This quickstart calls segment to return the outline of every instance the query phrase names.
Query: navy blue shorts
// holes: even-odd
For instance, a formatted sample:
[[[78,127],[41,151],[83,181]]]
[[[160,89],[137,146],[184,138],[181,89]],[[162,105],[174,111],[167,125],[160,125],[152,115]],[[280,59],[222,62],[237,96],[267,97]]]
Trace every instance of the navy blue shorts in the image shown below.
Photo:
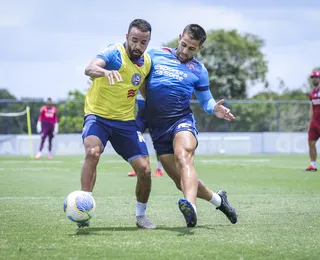
[[[144,116],[143,113],[138,113],[136,117],[136,123],[140,132],[143,133],[145,132],[148,127],[147,121]]]
[[[97,136],[101,141],[104,149],[109,140],[115,151],[125,160],[129,162],[134,159],[141,157],[148,156],[147,146],[143,137],[136,124],[135,120],[126,121],[110,120],[94,115],[87,115],[84,119],[84,125],[82,135],[83,140],[89,136]]]
[[[174,154],[173,145],[173,141],[177,133],[183,131],[189,131],[194,135],[197,141],[198,131],[196,127],[196,122],[192,114],[188,114],[188,115],[183,117],[177,121],[171,124],[163,124],[159,126],[154,127],[154,126],[150,129],[150,133],[152,138],[154,147],[158,155],[169,154]]]

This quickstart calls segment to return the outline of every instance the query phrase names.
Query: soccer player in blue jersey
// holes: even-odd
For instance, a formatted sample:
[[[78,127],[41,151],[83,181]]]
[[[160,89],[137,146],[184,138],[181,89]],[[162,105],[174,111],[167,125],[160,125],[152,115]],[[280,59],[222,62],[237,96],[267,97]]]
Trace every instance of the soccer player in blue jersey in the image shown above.
[[[230,110],[222,105],[224,100],[216,102],[213,98],[209,86],[209,81],[208,72],[204,65],[194,58],[203,46],[206,39],[206,34],[203,28],[196,24],[191,24],[186,26],[183,32],[179,37],[179,43],[177,49],[167,48],[158,49],[149,51],[152,61],[152,67],[145,88],[141,88],[141,93],[146,99],[146,106],[147,118],[151,135],[155,149],[165,170],[175,183],[178,189],[182,190],[184,198],[180,199],[178,203],[180,210],[184,216],[188,227],[195,227],[197,222],[196,197],[201,198],[210,202],[226,215],[230,222],[234,224],[237,223],[237,214],[233,207],[229,205],[226,193],[225,191],[214,192],[206,187],[204,183],[198,179],[198,176],[194,166],[194,155],[197,145],[197,134],[196,123],[190,107],[190,100],[194,92],[203,109],[208,113],[220,118],[227,120],[233,120],[234,116],[230,113]]]
[[[88,92],[85,97],[85,114],[83,131],[82,136],[85,149],[85,160],[82,168],[81,177],[81,190],[91,193],[94,187],[96,179],[97,165],[101,155],[108,141],[111,143],[115,151],[125,160],[130,163],[133,168],[137,173],[136,196],[136,225],[141,228],[153,229],[157,227],[150,221],[146,215],[146,209],[151,189],[151,172],[147,148],[144,140],[136,124],[134,116],[134,110],[136,98],[139,88],[150,71],[151,62],[150,56],[145,52],[151,37],[151,26],[147,21],[140,19],[133,20],[129,27],[125,43],[111,44],[103,51],[96,56],[85,69],[85,74],[92,79],[92,84]],[[79,227],[87,227],[89,222],[79,224]]]
[[[138,92],[137,99],[138,112],[136,118],[136,122],[141,133],[144,133],[148,127],[148,124],[146,119],[145,118],[145,101],[140,92]],[[153,175],[153,177],[159,177],[163,176],[163,172],[162,165],[158,156],[157,157],[157,167],[155,172]],[[127,174],[131,177],[136,176],[136,172],[134,171],[132,171]]]

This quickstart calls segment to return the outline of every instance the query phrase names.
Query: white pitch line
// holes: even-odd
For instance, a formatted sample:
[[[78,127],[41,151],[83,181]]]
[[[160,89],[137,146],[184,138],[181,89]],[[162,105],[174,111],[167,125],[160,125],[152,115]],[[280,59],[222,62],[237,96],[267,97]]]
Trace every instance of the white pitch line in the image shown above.
[[[234,164],[243,163],[266,163],[272,161],[269,159],[211,159],[207,160],[206,159],[202,160],[197,160],[194,162],[207,163],[236,163]]]
[[[52,160],[48,161],[47,159],[47,161],[43,160],[36,160],[38,161],[33,160],[27,161],[28,160],[23,161],[25,160],[0,160],[1,165],[2,163],[11,164],[53,164],[51,163],[56,164],[54,163],[59,164],[64,162],[62,161]]]

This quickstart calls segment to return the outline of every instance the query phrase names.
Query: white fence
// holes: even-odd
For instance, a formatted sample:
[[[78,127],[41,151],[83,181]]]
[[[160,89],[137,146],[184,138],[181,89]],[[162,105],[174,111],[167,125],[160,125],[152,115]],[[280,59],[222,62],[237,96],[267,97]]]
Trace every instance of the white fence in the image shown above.
[[[264,133],[200,133],[198,137],[199,143],[197,150],[197,154],[214,154],[218,153],[235,154],[304,154],[308,153],[307,133],[275,132],[266,132]],[[0,156],[11,155],[21,155],[26,156],[30,155],[30,137],[26,135],[0,135]],[[59,155],[83,155],[84,151],[81,136],[80,134],[59,134],[53,140],[53,153]],[[37,151],[40,143],[40,135],[33,135],[31,138],[34,155]],[[154,154],[154,151],[149,133],[144,135],[150,154]],[[115,153],[109,141],[105,149],[104,154],[113,154]],[[47,152],[47,140],[43,152]]]

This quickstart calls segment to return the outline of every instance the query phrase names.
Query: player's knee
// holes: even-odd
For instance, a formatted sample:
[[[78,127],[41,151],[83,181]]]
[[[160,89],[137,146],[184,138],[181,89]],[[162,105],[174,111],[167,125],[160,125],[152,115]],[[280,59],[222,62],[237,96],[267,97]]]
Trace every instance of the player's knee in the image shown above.
[[[99,146],[95,146],[97,147],[88,148],[86,154],[86,160],[92,161],[93,162],[97,162],[99,159],[101,151],[100,152],[100,148]]]
[[[139,178],[143,178],[147,177],[147,178],[151,177],[151,170],[150,165],[148,161],[143,161],[137,168],[136,170],[137,174],[137,175]]]
[[[190,157],[187,152],[183,152],[175,154],[175,160],[177,165],[178,163],[178,167],[181,168],[186,167],[184,166],[189,165]]]

